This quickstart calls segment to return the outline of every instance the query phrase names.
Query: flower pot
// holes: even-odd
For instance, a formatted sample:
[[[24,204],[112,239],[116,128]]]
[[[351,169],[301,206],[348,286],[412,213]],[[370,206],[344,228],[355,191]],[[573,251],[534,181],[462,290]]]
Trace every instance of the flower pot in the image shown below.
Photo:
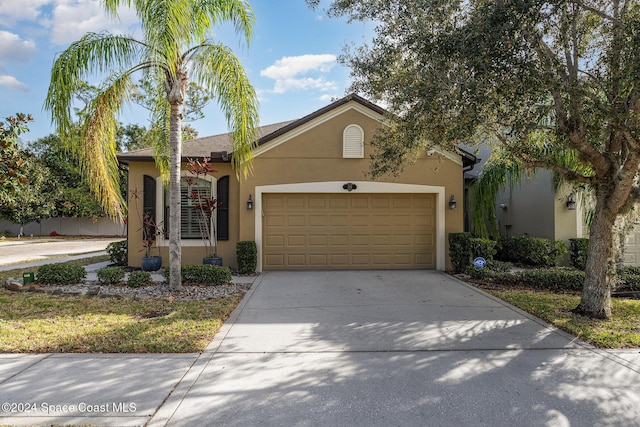
[[[145,271],[157,271],[161,268],[162,264],[162,257],[158,256],[153,256],[149,257],[143,257],[142,260],[142,269]]]
[[[203,258],[203,264],[206,265],[213,265],[222,266],[222,258],[220,257],[207,257]]]

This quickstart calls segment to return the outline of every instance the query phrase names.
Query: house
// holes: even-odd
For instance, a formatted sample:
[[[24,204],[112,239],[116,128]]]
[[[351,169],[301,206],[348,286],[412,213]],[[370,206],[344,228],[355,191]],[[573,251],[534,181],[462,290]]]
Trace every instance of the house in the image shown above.
[[[397,177],[384,177],[374,182],[367,177],[371,147],[369,143],[377,127],[383,126],[385,110],[356,95],[350,95],[297,120],[261,127],[254,155],[253,174],[238,180],[230,162],[231,143],[228,134],[201,138],[183,143],[183,163],[192,158],[210,157],[216,171],[210,179],[201,183],[217,195],[220,205],[215,216],[219,254],[227,266],[236,267],[236,242],[254,240],[258,248],[258,270],[309,269],[448,269],[447,234],[463,230],[463,169],[476,163],[475,156],[463,151],[454,153],[433,151],[423,153]],[[143,190],[144,196],[130,201],[129,212],[148,210],[160,224],[168,217],[167,194],[154,163],[151,150],[145,149],[118,155],[120,162],[128,165],[130,192]],[[185,192],[182,201],[182,264],[200,264],[205,253]],[[140,266],[142,254],[142,227],[139,219],[130,214],[128,232],[130,266]],[[168,241],[161,236],[156,240],[163,258],[163,265],[168,265]],[[186,163],[183,164],[183,175],[187,176]],[[457,207],[449,202],[458,201]]]

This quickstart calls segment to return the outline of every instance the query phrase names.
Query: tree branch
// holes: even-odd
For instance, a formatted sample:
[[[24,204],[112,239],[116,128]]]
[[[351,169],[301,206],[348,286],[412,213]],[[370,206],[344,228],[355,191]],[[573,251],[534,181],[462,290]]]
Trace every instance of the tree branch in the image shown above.
[[[585,4],[585,2],[581,0],[574,0],[574,3],[585,10],[589,11],[602,18],[619,24],[623,22],[620,19],[610,15],[605,12],[594,7],[589,5]]]

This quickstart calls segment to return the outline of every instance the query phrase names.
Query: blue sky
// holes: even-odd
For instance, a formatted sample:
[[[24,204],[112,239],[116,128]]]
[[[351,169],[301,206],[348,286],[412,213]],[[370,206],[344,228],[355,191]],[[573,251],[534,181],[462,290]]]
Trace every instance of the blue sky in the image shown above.
[[[247,47],[230,27],[214,29],[214,37],[230,46],[241,60],[260,98],[261,124],[269,124],[301,117],[330,103],[332,98],[344,96],[350,84],[349,70],[337,63],[336,58],[346,44],[360,44],[368,39],[372,33],[371,28],[359,23],[348,24],[345,19],[325,18],[321,10],[314,11],[308,8],[304,0],[252,0],[256,21],[253,42]],[[102,12],[99,0],[0,0],[0,110],[0,120],[17,112],[30,113],[36,120],[30,124],[30,132],[22,137],[25,141],[33,140],[53,132],[50,115],[42,108],[48,87],[51,66],[56,55],[87,32],[106,30],[115,33],[134,34],[136,27],[136,16],[131,10],[121,10],[119,22],[108,18]],[[227,132],[226,124],[214,103],[205,109],[205,118],[191,124],[202,136]],[[137,106],[125,110],[121,121],[147,125],[147,115]],[[100,84],[97,79],[91,84]]]

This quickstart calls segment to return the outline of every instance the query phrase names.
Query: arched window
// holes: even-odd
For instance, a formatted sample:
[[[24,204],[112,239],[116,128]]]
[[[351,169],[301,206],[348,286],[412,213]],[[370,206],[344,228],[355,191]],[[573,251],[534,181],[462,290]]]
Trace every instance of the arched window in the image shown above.
[[[351,124],[344,129],[343,134],[343,158],[364,158],[364,131],[359,125]]]

